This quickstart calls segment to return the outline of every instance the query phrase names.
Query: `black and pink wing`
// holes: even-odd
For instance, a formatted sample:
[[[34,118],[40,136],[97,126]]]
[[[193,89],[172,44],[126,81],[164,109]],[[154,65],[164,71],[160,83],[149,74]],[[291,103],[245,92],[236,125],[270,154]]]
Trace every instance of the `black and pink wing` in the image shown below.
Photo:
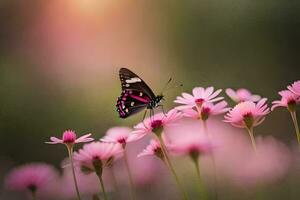
[[[149,96],[146,94],[142,92],[135,90],[123,90],[122,93],[119,98],[118,98],[116,107],[119,114],[120,118],[127,118],[127,117],[137,113],[146,108],[151,100]]]
[[[129,91],[133,90],[144,93],[145,94],[151,99],[155,99],[155,95],[149,86],[137,75],[130,70],[126,68],[122,68],[119,70],[120,82],[121,80],[122,91]]]

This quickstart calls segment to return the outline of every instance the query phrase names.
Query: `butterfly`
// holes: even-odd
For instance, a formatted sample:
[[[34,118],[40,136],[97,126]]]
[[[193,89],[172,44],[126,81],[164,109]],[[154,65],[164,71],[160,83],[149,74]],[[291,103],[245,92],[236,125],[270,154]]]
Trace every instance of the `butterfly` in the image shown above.
[[[145,109],[144,119],[148,109],[150,111],[150,116],[154,114],[153,109],[159,106],[164,97],[163,95],[155,95],[149,86],[137,75],[128,69],[126,68],[121,68],[119,71],[119,75],[121,83],[122,92],[120,96],[117,101],[116,107],[119,114],[120,118],[126,118]]]

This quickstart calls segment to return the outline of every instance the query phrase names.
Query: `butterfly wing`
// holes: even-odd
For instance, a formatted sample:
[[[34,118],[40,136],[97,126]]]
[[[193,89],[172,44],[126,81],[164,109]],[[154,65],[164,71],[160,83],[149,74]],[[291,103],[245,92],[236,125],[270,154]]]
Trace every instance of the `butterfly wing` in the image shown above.
[[[126,68],[122,68],[119,70],[120,82],[121,80],[122,91],[130,91],[134,90],[140,92],[147,95],[150,99],[154,99],[155,97],[155,95],[149,86],[137,75],[128,69]]]
[[[120,97],[118,98],[116,107],[120,117],[123,118],[127,118],[127,117],[137,113],[146,108],[151,100],[149,96],[147,94],[140,92],[136,90],[131,90],[129,91],[124,89]]]

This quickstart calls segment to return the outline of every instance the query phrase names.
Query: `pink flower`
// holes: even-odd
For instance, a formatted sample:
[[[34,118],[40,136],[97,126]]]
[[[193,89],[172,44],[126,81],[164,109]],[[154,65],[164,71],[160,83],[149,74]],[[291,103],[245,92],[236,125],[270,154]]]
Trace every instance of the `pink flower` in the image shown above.
[[[153,132],[156,134],[160,134],[162,131],[164,127],[172,125],[177,121],[182,118],[182,114],[176,110],[174,108],[167,113],[166,114],[162,113],[159,113],[150,118],[145,119],[145,120],[134,127],[134,132],[133,130],[132,134],[137,134],[133,136],[137,138],[139,139],[152,132]]]
[[[74,153],[74,160],[78,165],[87,170],[94,171],[96,170],[94,166],[95,162],[100,162],[103,167],[107,164],[108,164],[109,159],[113,158],[113,157],[117,156],[123,152],[121,145],[117,144],[110,143],[96,142],[91,142],[93,143],[85,144],[79,151]]]
[[[6,187],[11,190],[20,191],[27,191],[36,192],[42,190],[40,189],[45,189],[58,175],[55,169],[50,165],[42,163],[33,163],[29,164],[26,164],[18,167],[14,169],[7,175],[5,183]]]
[[[197,156],[202,155],[208,153],[212,150],[213,146],[210,144],[208,140],[201,140],[195,136],[197,134],[194,134],[194,137],[192,136],[186,138],[185,140],[177,141],[173,143],[168,145],[168,149],[169,149],[171,153],[178,155],[187,155],[192,156],[192,157],[196,155]]]
[[[289,90],[297,95],[298,95],[299,98],[300,92],[300,80],[296,81],[291,85],[289,86],[288,87]]]
[[[82,196],[83,196],[87,199],[92,199],[92,195],[99,193],[99,181],[98,177],[91,173],[85,173],[85,171],[83,171],[78,167],[76,167],[75,170],[77,177],[77,181],[79,189],[80,187],[80,192]],[[51,199],[76,199],[76,193],[75,189],[72,184],[73,180],[72,170],[70,165],[66,165],[62,162],[63,170],[61,180],[58,184],[59,190],[61,194],[61,198],[56,197]],[[105,184],[105,189],[108,191],[112,191],[113,189],[111,178],[111,175],[109,170],[105,170],[104,172],[103,170],[103,177]],[[63,190],[60,189],[63,187]]]
[[[238,104],[231,110],[227,114],[224,121],[227,122],[231,123],[233,126],[241,128],[249,128],[249,129],[258,125],[262,123],[265,118],[266,115],[270,112],[268,107],[266,103],[267,99],[263,98],[258,102],[256,103],[249,101],[242,102]]]
[[[186,156],[191,156],[194,158],[198,158],[199,155],[202,155],[210,152],[213,148],[213,146],[208,139],[206,135],[202,130],[198,130],[197,128],[192,125],[187,125],[185,121],[185,123],[181,123],[181,128],[176,128],[176,130],[172,130],[168,129],[168,137],[164,139],[167,147],[171,154]]]
[[[222,90],[221,89],[214,91],[214,88],[212,87],[205,88],[201,87],[197,87],[192,90],[193,95],[186,93],[182,93],[182,96],[178,96],[174,102],[176,103],[183,104],[183,105],[175,107],[177,108],[176,109],[180,110],[189,109],[187,108],[201,107],[203,103],[208,102],[212,103],[223,99],[223,97],[216,97],[220,94]]]
[[[197,108],[197,112],[195,109],[187,109],[183,110],[183,113],[185,117],[188,117],[198,119],[207,120],[210,116],[222,114],[230,110],[230,108],[226,107],[228,105],[227,102],[223,101],[220,102],[215,104],[211,103],[208,102],[203,104],[201,108]]]
[[[157,187],[161,188],[162,181],[165,179],[167,173],[166,169],[164,165],[160,160],[153,156],[142,156],[137,159],[137,155],[143,150],[145,146],[149,143],[150,135],[147,135],[140,140],[128,143],[126,147],[126,151],[129,165],[130,169],[135,169],[131,171],[135,187],[140,188],[156,187],[156,185],[160,185]],[[129,183],[128,178],[127,168],[124,159],[120,159],[114,163],[113,167],[115,174],[117,178],[118,185],[123,188],[127,188]]]
[[[265,184],[274,182],[278,181],[288,173],[289,167],[291,163],[291,157],[288,148],[281,143],[277,141],[271,137],[265,138],[258,138],[257,147],[257,153],[247,153],[247,155],[241,155],[241,157],[236,157],[237,164],[231,173],[235,183],[240,187],[248,188],[252,186],[256,186],[259,184]]]
[[[228,88],[227,90],[226,88],[226,93],[234,102],[238,103],[246,101],[250,101],[255,102],[259,101],[262,98],[258,95],[252,94],[250,91],[244,88],[237,89],[235,92],[232,88]]]
[[[118,143],[122,145],[126,145],[129,142],[135,141],[137,139],[136,135],[131,134],[132,130],[130,128],[126,127],[113,127],[108,130],[106,134],[100,141],[104,142],[113,143]]]
[[[93,138],[90,138],[91,134],[87,134],[82,136],[78,138],[77,137],[75,131],[70,130],[66,130],[63,134],[62,139],[56,138],[57,137],[52,137],[50,138],[51,142],[45,142],[48,144],[61,144],[72,145],[76,143],[81,143],[90,142],[94,140]]]
[[[289,149],[282,143],[271,137],[257,138],[257,152],[255,153],[252,148],[247,136],[239,129],[235,129],[227,124],[221,122],[217,120],[213,119],[208,121],[208,123],[210,134],[210,141],[213,141],[213,147],[214,145],[213,153],[215,160],[216,171],[214,169],[211,162],[211,157],[200,156],[201,172],[209,179],[213,179],[215,173],[217,173],[218,179],[218,184],[227,186],[230,184],[248,189],[252,186],[251,190],[257,188],[259,184],[270,184],[274,182],[282,180],[289,171],[291,162],[291,157]],[[201,126],[196,123],[200,132]]]
[[[161,146],[158,140],[154,139],[153,138],[150,142],[150,144],[140,153],[139,153],[137,157],[147,156],[150,155],[154,155],[161,159],[163,159],[163,153],[161,147]]]
[[[289,110],[291,111],[295,110],[295,106],[300,103],[300,99],[299,96],[293,93],[289,90],[282,90],[284,91],[280,91],[279,94],[281,96],[281,100],[277,100],[272,102],[273,106],[272,106],[271,110],[273,110],[277,107],[285,107]]]

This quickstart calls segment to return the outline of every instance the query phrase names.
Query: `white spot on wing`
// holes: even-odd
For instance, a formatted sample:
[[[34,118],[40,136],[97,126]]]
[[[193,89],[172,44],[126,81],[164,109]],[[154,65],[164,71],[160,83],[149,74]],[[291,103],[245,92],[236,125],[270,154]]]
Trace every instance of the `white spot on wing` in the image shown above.
[[[130,79],[128,79],[124,82],[128,83],[134,83],[141,82],[141,79],[136,77]]]

